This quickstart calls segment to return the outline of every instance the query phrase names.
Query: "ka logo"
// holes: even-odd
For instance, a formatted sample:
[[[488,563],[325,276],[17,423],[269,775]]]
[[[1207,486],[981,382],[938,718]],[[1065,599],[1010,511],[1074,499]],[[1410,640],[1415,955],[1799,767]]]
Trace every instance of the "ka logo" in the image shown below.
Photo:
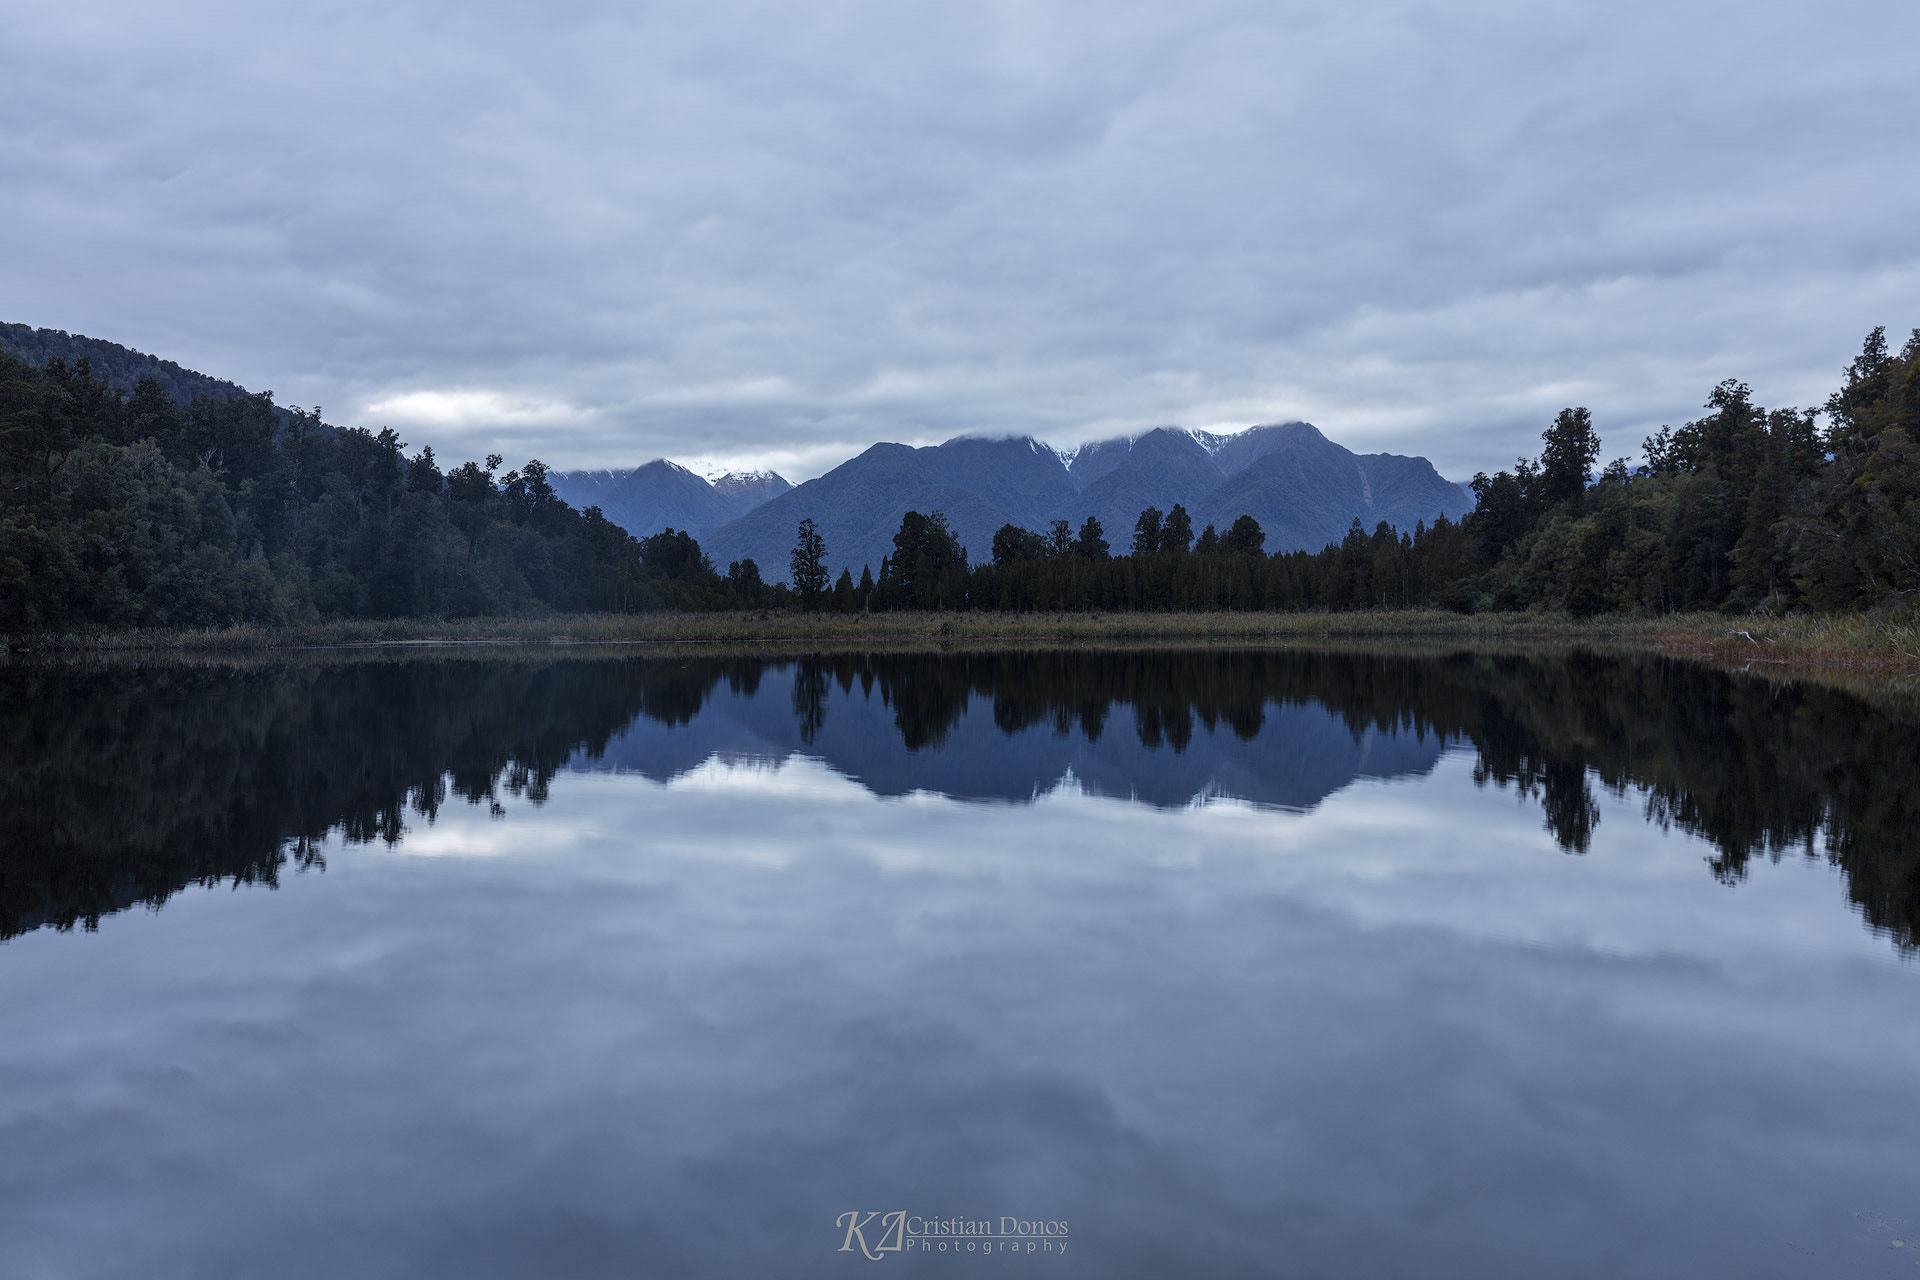
[[[863,1213],[856,1210],[842,1214],[836,1220],[836,1225],[845,1227],[846,1232],[840,1252],[849,1252],[857,1249],[868,1259],[878,1261],[887,1253],[897,1253],[903,1251],[905,1212],[901,1210],[882,1214],[878,1211]],[[869,1230],[875,1231],[875,1240],[870,1243],[866,1235]],[[876,1218],[880,1220],[876,1228],[873,1222]]]

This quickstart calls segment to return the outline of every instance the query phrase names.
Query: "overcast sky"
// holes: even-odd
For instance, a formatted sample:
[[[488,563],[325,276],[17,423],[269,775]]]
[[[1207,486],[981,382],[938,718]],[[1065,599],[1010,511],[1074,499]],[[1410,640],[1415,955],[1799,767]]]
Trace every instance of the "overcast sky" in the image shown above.
[[[1004,3],[368,4],[0,3],[0,318],[121,341],[357,425],[388,425],[454,459],[491,451],[566,467],[634,464],[663,454],[705,468],[763,464],[804,479],[880,439],[929,444],[958,433],[1030,433],[1058,445],[1169,423],[1216,428],[1305,417],[1351,448],[1425,454],[1454,479],[1511,462],[1563,404],[1591,405],[1611,457],[1661,423],[1692,417],[1716,380],[1741,377],[1767,405],[1822,402],[1869,328],[1920,326],[1920,6],[1911,3],[1559,4]]]

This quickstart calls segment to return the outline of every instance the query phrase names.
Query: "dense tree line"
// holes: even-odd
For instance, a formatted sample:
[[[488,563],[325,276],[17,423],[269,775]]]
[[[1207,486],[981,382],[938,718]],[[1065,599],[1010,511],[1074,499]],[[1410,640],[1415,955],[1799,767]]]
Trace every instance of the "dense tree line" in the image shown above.
[[[1595,472],[1602,446],[1587,408],[1567,408],[1544,430],[1541,456],[1473,481],[1478,506],[1459,522],[1442,517],[1409,531],[1354,523],[1344,538],[1320,551],[1266,555],[1258,522],[1244,515],[1222,533],[1209,526],[1196,537],[1184,508],[1143,510],[1123,554],[1113,556],[1097,520],[1073,533],[1064,520],[1043,532],[1006,525],[994,537],[990,559],[969,567],[940,514],[909,512],[877,580],[837,583],[832,602],[839,609],[1149,610],[1442,608],[1460,611],[1548,608],[1580,615],[1711,610],[1858,609],[1920,595],[1920,329],[1896,355],[1876,328],[1823,411],[1762,408],[1739,381],[1722,382],[1708,396],[1705,416],[1646,439],[1642,466],[1616,461]]]
[[[150,371],[125,390],[92,370],[89,356],[31,364],[0,352],[0,631],[100,625],[172,627],[327,618],[799,606],[840,610],[1562,609],[1577,615],[1708,609],[1859,609],[1920,594],[1920,330],[1895,354],[1876,328],[1823,410],[1765,409],[1735,380],[1714,387],[1702,417],[1646,439],[1642,466],[1617,461],[1596,472],[1601,445],[1588,409],[1568,408],[1545,430],[1541,455],[1473,481],[1475,511],[1407,531],[1359,525],[1321,552],[1264,553],[1264,533],[1250,516],[1196,533],[1184,508],[1143,510],[1131,534],[1057,521],[1045,531],[1003,526],[985,557],[971,559],[940,512],[908,512],[882,565],[827,582],[819,530],[803,528],[789,568],[794,587],[768,586],[751,560],[717,573],[691,536],[671,530],[637,541],[593,508],[580,512],[559,499],[538,460],[501,475],[498,455],[444,470],[429,447],[412,454],[392,430],[341,429],[261,395],[199,393],[185,403]]]
[[[579,512],[558,498],[537,459],[501,476],[499,456],[443,470],[429,446],[413,454],[392,430],[341,429],[321,422],[319,412],[275,406],[270,395],[199,395],[183,406],[153,377],[141,376],[128,393],[93,373],[88,357],[32,365],[0,352],[0,629],[15,631],[90,625],[175,627],[332,617],[443,616],[556,611],[726,608],[778,602],[750,561],[717,575],[692,537],[670,530],[638,541],[592,508]]]
[[[171,399],[184,406],[203,396],[218,399],[239,399],[249,394],[237,384],[187,369],[174,362],[111,342],[53,329],[38,329],[22,324],[0,323],[0,350],[35,367],[55,358],[70,366],[85,358],[94,376],[105,378],[116,392],[131,393],[143,378],[152,380]]]

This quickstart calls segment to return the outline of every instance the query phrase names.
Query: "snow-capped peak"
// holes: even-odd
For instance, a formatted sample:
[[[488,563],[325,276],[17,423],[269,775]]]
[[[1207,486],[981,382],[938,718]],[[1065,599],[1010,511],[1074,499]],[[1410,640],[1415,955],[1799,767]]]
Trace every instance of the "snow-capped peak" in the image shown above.
[[[1231,435],[1219,434],[1196,428],[1182,428],[1182,430],[1203,447],[1211,455],[1217,454],[1231,440]]]

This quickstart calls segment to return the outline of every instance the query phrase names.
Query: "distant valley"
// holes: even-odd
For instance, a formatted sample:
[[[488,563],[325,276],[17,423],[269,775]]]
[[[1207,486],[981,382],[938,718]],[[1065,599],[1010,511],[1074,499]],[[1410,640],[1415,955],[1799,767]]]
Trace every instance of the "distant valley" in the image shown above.
[[[975,562],[987,558],[994,532],[1007,522],[1042,532],[1056,518],[1077,527],[1089,516],[1099,519],[1115,552],[1123,552],[1142,509],[1185,506],[1197,532],[1210,522],[1223,532],[1240,514],[1252,515],[1265,530],[1267,551],[1317,550],[1342,537],[1356,517],[1369,532],[1382,521],[1408,531],[1443,514],[1456,520],[1474,505],[1466,489],[1444,479],[1425,458],[1386,454],[1354,454],[1303,421],[1224,434],[1164,428],[1059,451],[1029,437],[960,437],[932,447],[879,443],[818,478],[795,487],[771,472],[712,480],[662,459],[631,470],[555,473],[551,478],[560,497],[579,507],[594,505],[639,537],[671,527],[692,532],[722,571],[733,560],[753,558],[768,581],[784,580],[798,523],[812,517],[825,538],[832,573],[879,568],[906,511],[942,511]]]

